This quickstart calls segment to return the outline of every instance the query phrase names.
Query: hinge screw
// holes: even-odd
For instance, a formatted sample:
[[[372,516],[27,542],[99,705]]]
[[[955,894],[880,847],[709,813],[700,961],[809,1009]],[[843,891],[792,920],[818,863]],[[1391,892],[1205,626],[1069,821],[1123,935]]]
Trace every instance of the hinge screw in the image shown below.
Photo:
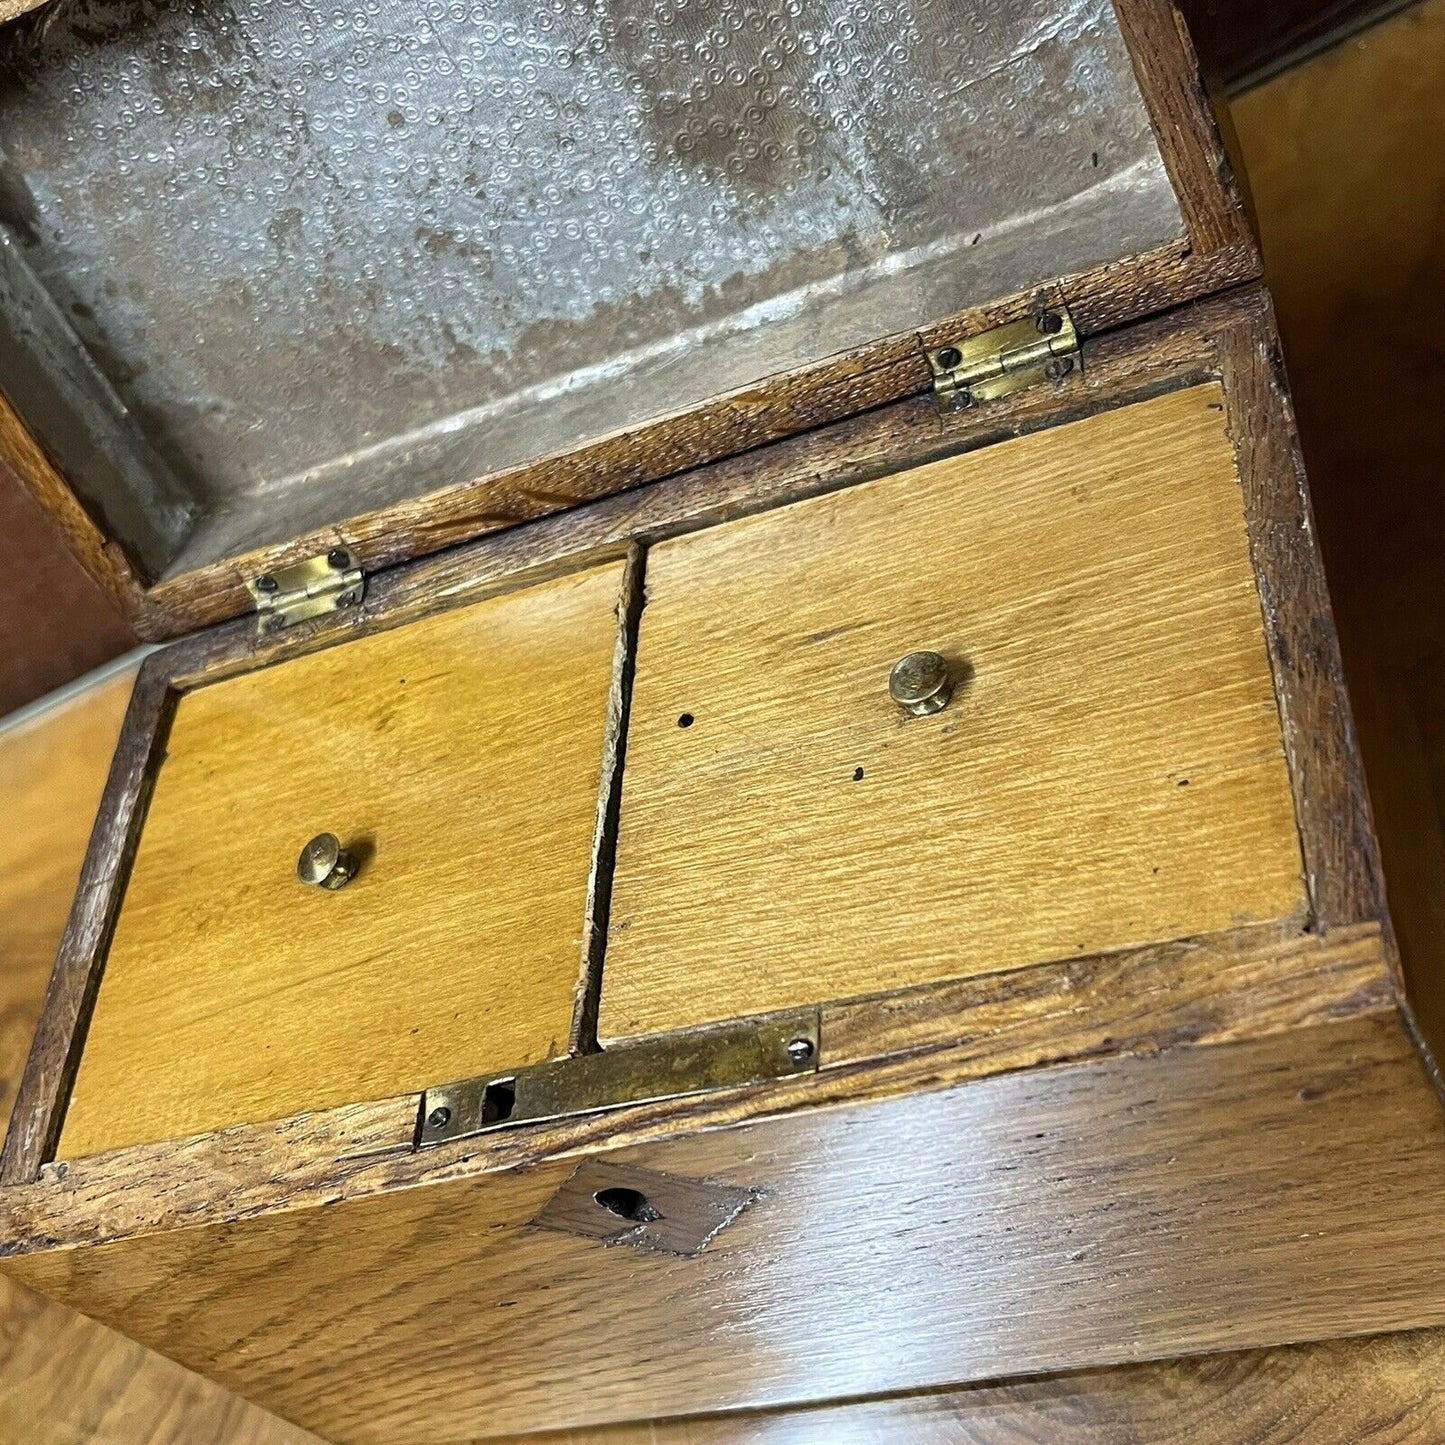
[[[343,548],[335,548],[328,552],[327,557],[328,565],[334,569],[340,571],[347,570],[352,564],[352,560],[348,551]]]
[[[1056,335],[1063,330],[1063,319],[1058,312],[1051,310],[1045,310],[1036,317],[1036,326],[1040,333],[1047,335]]]
[[[258,577],[255,584],[259,591],[269,594],[278,591],[278,583],[275,577],[269,574],[265,574]]]
[[[962,353],[957,347],[947,346],[937,352],[937,363],[945,369],[951,369],[959,365],[962,359]]]
[[[786,1051],[791,1061],[795,1064],[801,1064],[806,1062],[814,1055],[815,1047],[813,1041],[805,1037],[798,1037],[789,1041],[786,1046]]]
[[[427,1127],[433,1130],[439,1130],[445,1128],[451,1119],[451,1111],[449,1107],[439,1106],[428,1113],[426,1121]]]

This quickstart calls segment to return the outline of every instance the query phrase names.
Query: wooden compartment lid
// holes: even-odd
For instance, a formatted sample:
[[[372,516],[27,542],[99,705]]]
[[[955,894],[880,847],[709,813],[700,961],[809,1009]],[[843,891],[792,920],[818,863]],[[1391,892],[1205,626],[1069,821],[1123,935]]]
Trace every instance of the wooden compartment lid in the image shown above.
[[[205,8],[174,0],[90,0],[37,12],[0,32],[0,385],[5,459],[54,510],[148,635],[164,635],[250,610],[246,580],[344,544],[365,568],[383,566],[927,388],[924,347],[1022,313],[1040,285],[1057,285],[1085,334],[1256,274],[1258,262],[1199,93],[1188,43],[1171,8],[1150,0],[986,0],[977,6],[861,0],[763,6],[752,0],[674,0],[661,4],[435,0],[251,0]]]

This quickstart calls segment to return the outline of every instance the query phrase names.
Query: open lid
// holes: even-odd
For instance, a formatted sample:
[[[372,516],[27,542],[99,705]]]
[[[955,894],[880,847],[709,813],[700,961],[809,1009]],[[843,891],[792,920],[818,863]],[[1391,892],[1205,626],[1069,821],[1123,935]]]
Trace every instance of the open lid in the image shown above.
[[[250,610],[246,579],[342,544],[368,567],[388,564],[926,388],[931,374],[922,348],[1024,310],[1035,287],[1055,281],[1085,334],[1255,274],[1258,263],[1197,87],[1192,56],[1172,9],[1154,0],[781,0],[539,0],[63,0],[0,31],[0,386],[16,416],[0,419],[8,459],[155,636]]]

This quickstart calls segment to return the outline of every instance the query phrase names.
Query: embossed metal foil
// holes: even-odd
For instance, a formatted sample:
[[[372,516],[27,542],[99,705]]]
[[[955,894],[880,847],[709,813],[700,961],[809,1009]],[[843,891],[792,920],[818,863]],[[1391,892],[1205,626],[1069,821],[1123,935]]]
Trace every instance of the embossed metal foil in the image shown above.
[[[172,572],[585,441],[996,296],[1176,238],[1183,229],[1115,19],[1106,0],[527,0],[63,0],[0,35],[0,176],[11,328],[32,365],[55,368],[68,336],[79,348],[68,364],[160,478],[154,503],[174,513],[152,549]],[[49,420],[61,453],[90,422]],[[135,468],[94,486],[145,491]]]

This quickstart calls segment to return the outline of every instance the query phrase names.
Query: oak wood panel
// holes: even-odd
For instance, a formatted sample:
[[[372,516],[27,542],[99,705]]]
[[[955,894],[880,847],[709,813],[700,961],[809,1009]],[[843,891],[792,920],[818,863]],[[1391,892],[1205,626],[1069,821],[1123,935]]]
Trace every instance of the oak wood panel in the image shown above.
[[[1296,804],[1308,859],[1311,895],[1321,927],[1384,912],[1383,882],[1348,696],[1342,681],[1338,639],[1314,535],[1314,522],[1277,343],[1268,342],[1261,357],[1259,340],[1237,331],[1220,340],[1220,375],[1233,397],[1239,422],[1231,428],[1246,496],[1250,539],[1276,675],[1294,677],[1295,686],[1279,689],[1281,722],[1292,763]],[[1250,420],[1273,416],[1269,426]]]
[[[1299,841],[1221,389],[1198,387],[654,547],[648,561],[599,1029],[608,1040],[1304,913]],[[891,664],[916,647],[943,651],[960,680],[951,706],[929,719],[904,719],[886,695]]]
[[[584,954],[583,938],[617,634],[622,567],[613,564],[185,694],[177,705],[59,1142],[63,1158],[388,1094],[566,1052]],[[300,846],[323,829],[358,844],[365,854],[357,878],[338,892],[300,886],[294,872]]]
[[[110,1330],[7,1281],[0,1281],[0,1445],[320,1445],[316,1437]]]
[[[1048,964],[824,1007],[821,1013],[825,1069],[925,1051],[947,1052],[956,1078],[963,1052],[971,1058],[974,1077],[1101,1056],[1158,1052],[1180,1044],[1223,1043],[1299,1028],[1375,1008],[1386,1012],[1395,1002],[1376,924],[1334,931],[1326,940],[1309,934],[1283,939],[1280,929],[1264,926],[1227,936],[1175,941],[1131,951]]]
[[[0,1113],[8,1109],[60,936],[135,670],[111,675],[22,723],[0,730],[0,800],[8,824],[0,839]],[[5,1279],[0,1279],[0,1440],[7,1445],[117,1445],[188,1445],[201,1440],[237,1445],[302,1445],[313,1438],[150,1351]]]
[[[880,1445],[1157,1445],[1426,1445],[1445,1437],[1445,1393],[1438,1386],[1445,1355],[1445,1338],[1433,1331],[1412,1331],[1360,1341],[1340,1340],[1273,1350],[1221,1354],[980,1386],[761,1413],[749,1412],[511,1437],[507,1445]]]
[[[1014,1072],[963,1088],[793,1115],[611,1152],[610,1163],[762,1190],[762,1197],[695,1259],[646,1253],[526,1227],[572,1170],[576,1156],[482,1179],[457,1179],[247,1223],[209,1225],[9,1259],[7,1268],[220,1380],[337,1441],[416,1442],[895,1390],[1223,1348],[1241,1348],[1445,1321],[1445,1265],[1417,1244],[1445,1223],[1445,1124],[1410,1040],[1393,1017],[1365,1018],[1270,1039],[1050,1070]]]
[[[1321,939],[1264,927],[1109,956],[1039,966],[910,991],[897,997],[825,1006],[820,1012],[820,1073],[509,1130],[416,1152],[417,1094],[305,1113],[288,1119],[43,1166],[37,1182],[0,1189],[0,1257],[56,1247],[114,1242],[171,1228],[180,1217],[192,1226],[259,1220],[276,1211],[301,1210],[465,1176],[472,1178],[703,1130],[743,1125],[802,1107],[849,1105],[957,1085],[1011,1071],[1109,1057],[1146,1056],[1310,1029],[1351,1019],[1397,1016],[1395,995],[1378,928],[1366,925]]]

